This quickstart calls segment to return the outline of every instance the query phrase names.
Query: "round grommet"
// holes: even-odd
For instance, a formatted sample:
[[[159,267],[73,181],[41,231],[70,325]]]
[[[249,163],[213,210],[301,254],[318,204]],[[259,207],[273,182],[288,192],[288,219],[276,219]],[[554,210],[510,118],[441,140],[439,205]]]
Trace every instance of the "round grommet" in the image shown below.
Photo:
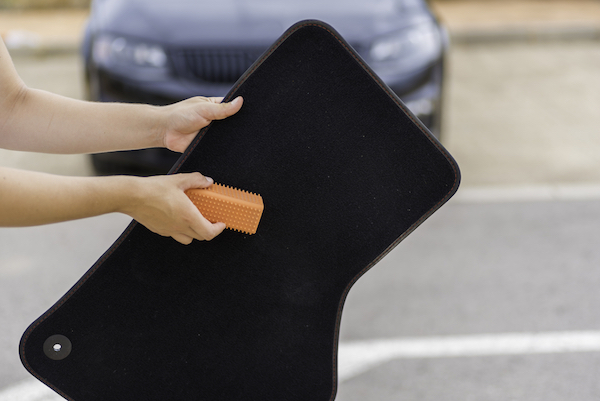
[[[70,353],[72,349],[72,345],[69,339],[63,335],[52,335],[44,342],[43,347],[44,352],[47,357],[53,360],[61,360],[66,358]]]

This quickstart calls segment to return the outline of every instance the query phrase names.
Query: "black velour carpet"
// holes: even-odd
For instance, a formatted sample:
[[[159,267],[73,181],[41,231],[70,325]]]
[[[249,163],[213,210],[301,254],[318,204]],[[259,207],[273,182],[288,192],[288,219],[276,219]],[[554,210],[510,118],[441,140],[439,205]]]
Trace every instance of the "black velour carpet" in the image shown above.
[[[19,347],[24,366],[36,377],[68,399],[80,401],[146,400],[204,400],[317,401],[335,399],[338,332],[344,300],[352,284],[454,194],[459,184],[459,169],[451,157],[331,27],[318,21],[303,21],[290,28],[235,85],[226,100],[242,94],[246,100],[239,114],[204,128],[174,168],[173,172],[200,171],[225,184],[261,194],[266,206],[256,235],[227,231],[211,242],[195,242],[187,247],[152,233],[135,222],[63,298],[28,328]]]

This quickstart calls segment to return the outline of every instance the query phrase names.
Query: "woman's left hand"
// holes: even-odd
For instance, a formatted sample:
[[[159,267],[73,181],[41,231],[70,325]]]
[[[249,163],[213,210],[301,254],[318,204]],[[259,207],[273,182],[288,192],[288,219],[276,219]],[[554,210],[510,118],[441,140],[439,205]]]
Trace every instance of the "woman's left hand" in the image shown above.
[[[182,152],[186,149],[200,129],[204,128],[214,120],[218,120],[226,118],[238,112],[242,106],[243,100],[240,96],[227,103],[221,103],[222,98],[193,97],[177,103],[162,107],[166,115],[163,142],[165,147],[173,151]]]

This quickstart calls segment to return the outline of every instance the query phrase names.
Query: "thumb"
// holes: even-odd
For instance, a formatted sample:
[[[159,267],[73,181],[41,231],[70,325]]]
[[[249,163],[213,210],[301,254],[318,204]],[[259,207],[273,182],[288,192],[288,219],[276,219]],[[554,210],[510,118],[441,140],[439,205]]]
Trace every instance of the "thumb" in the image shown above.
[[[217,120],[224,119],[236,113],[241,109],[243,103],[243,99],[240,95],[232,101],[227,103],[212,103],[213,107],[212,106],[208,112],[211,115],[205,116],[211,120]]]

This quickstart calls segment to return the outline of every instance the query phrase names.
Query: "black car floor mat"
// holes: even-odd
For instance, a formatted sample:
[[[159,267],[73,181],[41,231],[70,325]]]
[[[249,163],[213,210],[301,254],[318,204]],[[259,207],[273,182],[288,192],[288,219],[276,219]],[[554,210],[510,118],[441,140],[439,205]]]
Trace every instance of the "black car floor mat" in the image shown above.
[[[188,247],[155,234],[134,222],[68,293],[28,328],[21,341],[20,354],[25,367],[37,378],[68,399],[82,401],[143,400],[208,400],[313,401],[334,400],[337,386],[337,347],[342,308],[350,286],[452,196],[459,185],[459,170],[451,156],[353,50],[329,25],[318,21],[302,21],[290,28],[237,82],[225,100],[242,95],[246,102],[239,113],[202,130],[171,172],[201,171],[219,182],[261,194],[265,205],[257,234],[249,235],[227,230],[211,242],[195,241]]]

